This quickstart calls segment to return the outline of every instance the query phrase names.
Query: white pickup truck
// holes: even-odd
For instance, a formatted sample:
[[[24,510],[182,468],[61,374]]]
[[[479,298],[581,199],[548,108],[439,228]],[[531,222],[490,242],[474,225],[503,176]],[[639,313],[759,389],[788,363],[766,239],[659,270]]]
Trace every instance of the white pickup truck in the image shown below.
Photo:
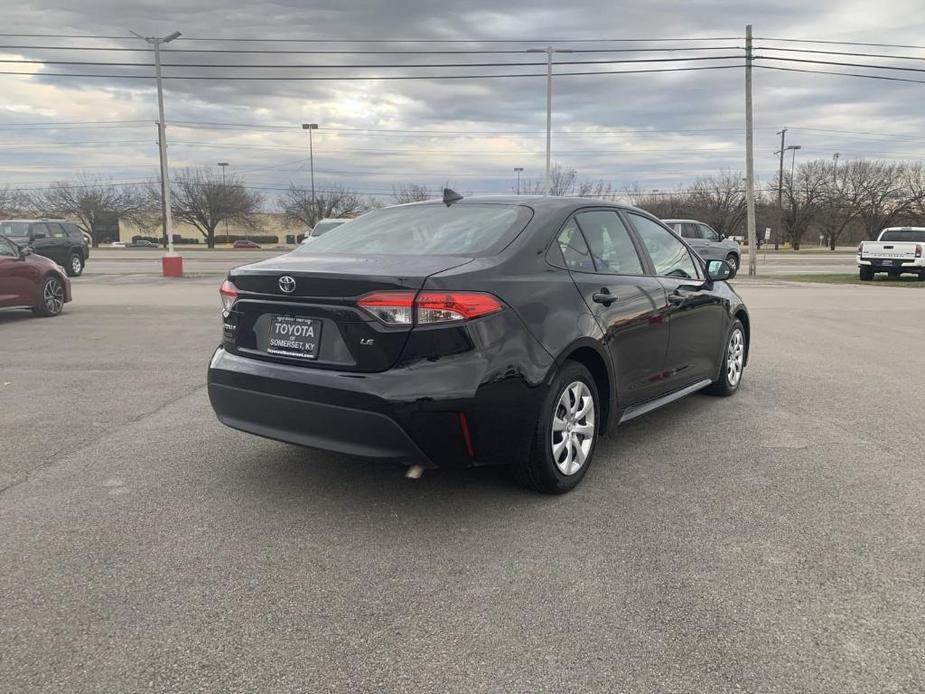
[[[890,227],[882,231],[876,241],[865,241],[860,243],[857,250],[857,258],[860,280],[871,281],[878,272],[886,272],[892,277],[897,277],[904,272],[916,274],[925,281],[925,227]]]

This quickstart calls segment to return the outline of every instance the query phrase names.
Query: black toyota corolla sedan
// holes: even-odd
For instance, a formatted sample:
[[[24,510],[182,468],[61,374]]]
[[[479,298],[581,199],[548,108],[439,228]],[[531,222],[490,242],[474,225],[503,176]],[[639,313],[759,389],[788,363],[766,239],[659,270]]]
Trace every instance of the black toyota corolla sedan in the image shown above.
[[[232,428],[295,444],[403,463],[412,469],[489,464],[510,464],[523,482],[542,492],[563,493],[578,484],[591,465],[597,439],[619,424],[700,389],[727,396],[738,390],[748,357],[750,322],[743,302],[725,281],[731,270],[722,260],[703,262],[677,235],[652,216],[632,207],[575,198],[489,197],[464,199],[447,189],[442,200],[379,209],[347,223],[287,255],[231,270],[221,289],[225,333],[208,370],[208,393],[219,420]]]

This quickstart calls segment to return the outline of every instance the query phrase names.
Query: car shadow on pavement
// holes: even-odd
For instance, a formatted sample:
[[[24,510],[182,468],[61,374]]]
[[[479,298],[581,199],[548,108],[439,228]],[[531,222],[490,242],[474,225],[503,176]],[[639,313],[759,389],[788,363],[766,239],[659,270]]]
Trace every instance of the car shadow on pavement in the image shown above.
[[[10,309],[12,310],[0,310],[0,325],[11,324],[28,320],[35,320],[37,317],[28,310]]]

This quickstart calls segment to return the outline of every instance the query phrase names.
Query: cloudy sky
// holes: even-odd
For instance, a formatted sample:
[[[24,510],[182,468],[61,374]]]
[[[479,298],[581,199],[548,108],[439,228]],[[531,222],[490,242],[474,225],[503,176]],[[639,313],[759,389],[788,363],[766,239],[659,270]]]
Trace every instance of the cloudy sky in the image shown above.
[[[319,122],[314,141],[317,186],[336,184],[383,197],[401,184],[451,185],[464,192],[510,192],[516,166],[534,180],[543,176],[545,136],[545,56],[525,52],[549,44],[581,52],[557,54],[556,73],[609,72],[741,65],[744,24],[753,23],[758,55],[849,63],[888,65],[925,70],[925,49],[781,42],[794,39],[925,45],[922,4],[911,0],[812,2],[793,0],[757,3],[714,0],[580,3],[468,0],[453,2],[339,0],[204,1],[0,0],[3,21],[0,71],[23,73],[0,76],[0,186],[37,187],[84,172],[118,181],[144,181],[157,174],[156,105],[151,68],[112,64],[151,62],[150,53],[127,50],[55,50],[59,47],[138,49],[147,45],[128,34],[163,35],[179,29],[184,35],[163,53],[167,77],[206,76],[214,79],[170,79],[165,82],[171,169],[226,161],[252,185],[268,191],[308,181],[308,141],[300,123]],[[578,170],[580,178],[602,179],[616,188],[668,189],[723,168],[744,169],[744,69],[735,68],[627,74],[561,75],[554,82],[553,159]],[[777,129],[788,127],[789,143],[802,145],[799,157],[918,159],[925,153],[925,84],[755,69],[756,174],[766,179],[776,172]],[[925,73],[767,60],[756,65],[861,73],[925,80]],[[528,76],[467,79],[373,80],[372,76],[513,75]],[[903,59],[773,51],[770,47],[907,56]],[[284,77],[288,80],[226,80],[221,77]],[[54,76],[50,73],[108,75],[104,77]],[[672,62],[607,62],[671,58]],[[411,67],[436,64],[468,64],[455,67]],[[312,81],[308,77],[355,78]]]

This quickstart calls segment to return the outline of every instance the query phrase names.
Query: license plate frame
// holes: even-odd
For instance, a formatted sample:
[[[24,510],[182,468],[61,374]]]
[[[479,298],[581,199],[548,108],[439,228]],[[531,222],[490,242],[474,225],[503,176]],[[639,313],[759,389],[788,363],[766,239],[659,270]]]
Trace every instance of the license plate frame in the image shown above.
[[[894,261],[891,259],[881,259],[880,261],[880,265],[889,267],[894,265]]]
[[[282,314],[270,316],[266,336],[266,353],[270,355],[306,361],[314,361],[318,359],[321,341],[322,320],[315,318]]]

